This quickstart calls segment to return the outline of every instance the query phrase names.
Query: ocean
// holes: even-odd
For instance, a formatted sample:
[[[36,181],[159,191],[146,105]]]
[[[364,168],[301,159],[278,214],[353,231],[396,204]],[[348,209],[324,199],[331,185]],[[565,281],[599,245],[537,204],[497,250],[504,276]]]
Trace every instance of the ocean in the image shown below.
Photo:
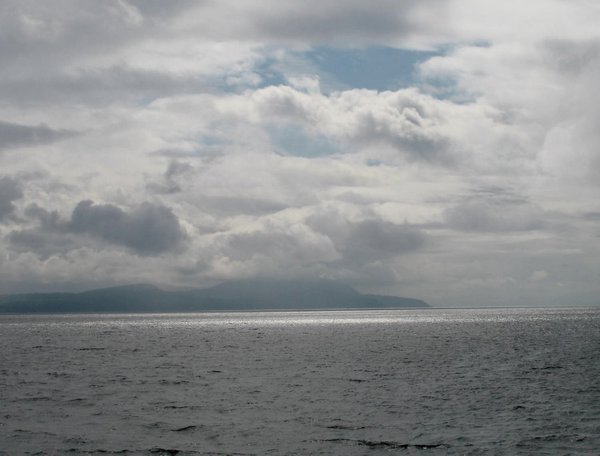
[[[147,455],[375,455],[379,454],[458,455],[600,455],[600,308],[556,309],[430,309],[416,310],[104,315],[0,315],[0,454],[5,455]]]

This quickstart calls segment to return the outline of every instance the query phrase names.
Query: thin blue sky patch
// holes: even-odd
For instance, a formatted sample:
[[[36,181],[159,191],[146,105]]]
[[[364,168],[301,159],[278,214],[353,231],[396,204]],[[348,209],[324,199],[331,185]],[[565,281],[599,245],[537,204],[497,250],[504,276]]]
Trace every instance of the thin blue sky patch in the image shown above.
[[[373,167],[380,166],[384,163],[380,160],[374,159],[369,159],[366,161],[366,165],[370,167]]]
[[[439,54],[438,52],[406,50],[387,47],[370,47],[362,49],[345,49],[320,46],[309,51],[304,55],[320,73],[337,81],[347,88],[362,88],[374,90],[395,90],[416,85],[415,65],[425,60]]]
[[[262,79],[257,85],[229,84],[224,81],[215,81],[218,88],[224,92],[239,93],[248,88],[262,88],[274,85],[288,84],[291,77],[306,75],[318,76],[323,93],[357,88],[381,91],[388,90],[396,90],[407,87],[418,86],[422,83],[416,70],[418,64],[432,57],[443,54],[444,50],[432,51],[421,51],[400,49],[382,46],[374,46],[363,48],[344,48],[325,46],[317,46],[304,51],[298,51],[287,49],[275,56],[273,50],[266,50],[264,59],[257,62],[252,70]]]
[[[217,146],[229,144],[231,142],[221,137],[212,135],[202,135],[198,140],[199,143],[206,146]]]

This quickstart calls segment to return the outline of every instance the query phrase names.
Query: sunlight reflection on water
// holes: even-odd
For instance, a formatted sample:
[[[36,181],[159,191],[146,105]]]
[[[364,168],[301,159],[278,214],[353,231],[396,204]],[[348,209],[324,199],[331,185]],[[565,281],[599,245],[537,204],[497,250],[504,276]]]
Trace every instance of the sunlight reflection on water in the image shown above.
[[[190,313],[128,314],[71,314],[15,316],[0,316],[2,324],[21,324],[66,325],[70,324],[97,326],[101,325],[116,326],[175,326],[186,327],[219,326],[236,327],[259,326],[325,326],[329,325],[414,324],[487,322],[536,321],[560,318],[565,319],[579,319],[593,316],[599,310],[595,308],[508,308],[448,309],[433,308],[429,309],[363,310],[288,311],[222,312]]]

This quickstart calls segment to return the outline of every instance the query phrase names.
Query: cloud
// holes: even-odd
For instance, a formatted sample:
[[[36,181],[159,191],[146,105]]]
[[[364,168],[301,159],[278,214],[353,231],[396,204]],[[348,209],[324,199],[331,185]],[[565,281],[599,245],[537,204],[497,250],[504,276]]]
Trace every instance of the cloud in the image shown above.
[[[0,121],[0,150],[18,147],[48,144],[74,135],[76,133],[65,130],[54,130],[43,124],[35,126],[22,125],[8,122]]]
[[[95,204],[89,199],[78,203],[74,209],[69,220],[63,220],[55,210],[51,212],[34,205],[25,210],[27,215],[38,220],[39,225],[33,228],[10,232],[8,237],[13,247],[20,251],[32,251],[43,257],[47,257],[57,253],[62,253],[82,246],[82,235],[112,244],[126,247],[138,255],[149,256],[170,252],[178,248],[187,237],[177,218],[170,209],[159,204],[146,202],[127,212],[117,206],[110,204]]]
[[[35,2],[8,0],[0,4],[0,58],[3,64],[0,68],[0,96],[14,105],[27,106],[45,106],[49,103],[67,105],[74,103],[98,106],[127,102],[135,103],[173,94],[210,91],[228,77],[251,81],[252,67],[256,59],[263,58],[253,51],[255,43],[226,42],[216,43],[209,39],[198,39],[197,33],[173,32],[174,19],[181,14],[189,14],[192,7],[200,2],[172,1],[167,9],[147,4],[116,0],[101,3],[85,0],[75,5],[70,0],[59,0],[53,5],[40,5]]]
[[[98,106],[109,106],[115,103],[134,103],[145,100],[177,94],[211,90],[208,81],[197,76],[193,78],[152,69],[139,69],[122,62],[118,62],[107,67],[83,67],[69,71],[52,67],[46,72],[35,76],[27,75],[21,78],[0,80],[0,92],[4,100],[10,100],[14,105],[35,106],[46,106],[50,104],[65,105],[78,104]]]
[[[529,278],[530,281],[535,282],[540,282],[546,280],[548,277],[548,272],[547,272],[543,270],[537,270],[533,272]]]
[[[268,199],[245,197],[242,196],[238,197],[217,196],[201,198],[197,201],[198,206],[213,214],[228,216],[243,214],[256,215],[274,213],[286,209],[288,205],[274,199]]]
[[[328,278],[342,280],[362,280],[367,282],[392,283],[399,279],[396,266],[401,257],[421,250],[426,246],[427,234],[414,227],[385,221],[375,217],[353,220],[357,213],[335,211],[331,208],[312,209],[309,213],[303,209],[289,210],[266,216],[244,229],[244,225],[236,225],[235,231],[216,233],[204,248],[203,258],[211,258],[202,274],[219,279],[235,277],[279,277]]]
[[[496,141],[489,143],[492,153],[483,155],[495,170],[512,162],[517,164],[513,172],[534,174],[541,173],[548,179],[548,186],[571,192],[567,187],[579,184],[584,177],[589,185],[600,181],[600,138],[595,127],[600,119],[598,96],[591,88],[600,75],[600,49],[598,33],[588,33],[586,40],[579,37],[558,37],[549,30],[545,30],[532,42],[523,42],[509,39],[485,45],[472,45],[458,46],[447,54],[434,57],[420,64],[419,68],[423,79],[432,81],[442,91],[439,81],[446,81],[446,87],[452,96],[487,107],[488,112],[496,121],[481,132],[489,133],[490,127],[503,133]],[[475,145],[482,141],[471,133]],[[566,16],[556,20],[565,20]]]
[[[587,212],[581,215],[584,220],[596,222],[594,221],[600,221],[600,212]]]
[[[194,167],[189,163],[176,160],[171,160],[163,175],[163,182],[149,182],[146,187],[149,190],[156,193],[161,193],[165,194],[178,193],[182,191],[179,180],[186,177],[190,177],[194,170]]]
[[[376,0],[366,4],[358,0],[348,0],[342,5],[334,0],[308,0],[300,3],[294,2],[279,2],[275,0],[261,0],[241,3],[229,0],[204,3],[176,21],[181,28],[197,30],[199,35],[218,40],[246,40],[297,43],[323,43],[347,45],[380,42],[407,44],[411,42],[421,46],[429,45],[432,41],[426,36],[431,30],[428,24],[442,13],[448,2],[444,0],[435,0],[425,5],[421,2],[413,0],[404,0],[400,2],[392,0]],[[437,21],[437,35],[443,35],[444,26]]]
[[[2,176],[0,179],[0,223],[12,216],[16,208],[13,202],[23,197],[22,187],[20,182],[9,176]]]
[[[349,41],[385,41],[407,36],[419,30],[419,24],[414,14],[421,2],[411,0],[400,2],[389,0],[379,0],[368,5],[363,2],[354,0],[345,2],[342,9],[337,1],[311,1],[301,4],[282,4],[278,2],[268,2],[270,7],[255,13],[255,28],[258,35],[267,35],[269,39],[305,41],[309,39],[313,42],[332,42],[345,44]],[[443,2],[435,2],[439,5]]]
[[[261,258],[272,265],[269,269],[281,267],[286,264],[294,264],[304,266],[329,261],[337,256],[329,239],[313,231],[302,225],[291,225],[293,226],[269,227],[245,233],[237,233],[226,236],[226,247],[224,251],[228,258],[235,260],[253,260]]]
[[[307,224],[316,231],[329,237],[342,257],[341,263],[350,265],[355,264],[366,264],[376,260],[387,260],[396,256],[417,251],[425,246],[427,237],[424,232],[407,224],[398,224],[376,218],[368,218],[360,220],[353,220],[334,209],[326,209],[317,212],[308,217]]]
[[[165,43],[169,44],[182,37],[194,37],[196,42],[236,42],[336,43],[341,45],[382,42],[397,43],[416,41],[420,37],[430,44],[431,23],[443,13],[448,2],[444,0],[435,0],[426,4],[415,0],[374,0],[367,5],[359,0],[347,0],[342,7],[336,0],[308,0],[300,3],[271,0],[257,0],[240,3],[232,0],[212,1],[171,1],[167,9],[153,2],[121,1],[98,2],[83,0],[75,6],[69,0],[58,0],[50,6],[27,0],[8,0],[3,3],[0,24],[0,54],[7,59],[3,70],[12,73],[22,63],[21,55],[29,55],[43,65],[54,61],[60,67],[78,60],[92,60],[103,54],[127,50],[153,40],[161,47]],[[436,21],[437,35],[444,28]]]
[[[372,259],[383,259],[401,254],[415,251],[421,248],[425,245],[426,237],[423,232],[410,226],[371,219],[373,220],[365,220],[351,225],[348,236],[345,240],[345,246],[343,250],[346,256],[353,261],[362,261]]]
[[[26,280],[30,283],[165,281],[187,286],[260,274],[337,278],[387,293],[410,294],[446,304],[474,303],[493,291],[502,300],[510,283],[513,302],[521,302],[520,291],[535,290],[525,296],[539,302],[552,295],[559,280],[572,294],[598,295],[598,282],[590,272],[600,256],[597,246],[600,178],[600,99],[596,88],[600,73],[600,6],[592,2],[545,0],[495,2],[475,0],[406,0],[281,2],[276,0],[220,1],[96,0],[55,0],[52,4],[26,0],[0,1],[0,150],[0,170],[10,178],[0,180],[0,220],[0,249],[0,282]],[[546,280],[530,282],[531,271],[548,271]]]
[[[316,92],[307,93],[285,86],[272,86],[251,92],[251,97],[232,97],[219,103],[224,113],[235,109],[258,122],[266,122],[290,129],[294,126],[304,137],[312,140],[314,150],[317,144],[326,154],[337,151],[349,153],[367,149],[392,150],[397,158],[402,158],[408,161],[450,165],[456,158],[450,147],[447,125],[454,110],[446,103],[412,89],[382,92],[360,89],[348,90],[327,95]]]
[[[23,61],[23,54],[43,66],[53,62],[58,66],[63,66],[76,59],[80,59],[98,53],[107,52],[125,41],[138,37],[143,29],[143,21],[138,12],[123,1],[112,1],[101,4],[91,1],[85,0],[76,6],[68,0],[58,0],[54,5],[41,5],[33,1],[6,0],[2,5],[2,13],[0,17],[0,35],[2,44],[0,52],[6,63],[2,70],[8,74],[15,73]]]
[[[510,202],[487,199],[473,199],[448,208],[444,212],[444,219],[448,226],[461,231],[486,232],[511,232],[540,230],[546,227],[546,217],[542,210],[534,205],[523,202]]]
[[[116,206],[109,204],[95,204],[91,201],[87,200],[79,203],[74,209],[70,220],[67,226],[72,233],[87,234],[109,242],[125,246],[142,255],[153,255],[171,251],[178,247],[185,237],[184,233],[177,218],[170,209],[161,205],[150,203],[144,203],[128,213]]]
[[[39,228],[25,229],[8,233],[7,239],[10,243],[11,249],[22,254],[34,253],[39,259],[46,260],[57,255],[64,255],[80,246],[74,237],[65,233],[54,231],[46,231],[38,227]]]

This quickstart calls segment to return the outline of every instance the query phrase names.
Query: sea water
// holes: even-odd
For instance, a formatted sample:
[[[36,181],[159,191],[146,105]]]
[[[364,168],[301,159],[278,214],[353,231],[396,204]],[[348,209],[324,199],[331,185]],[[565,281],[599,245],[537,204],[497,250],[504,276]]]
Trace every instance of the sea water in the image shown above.
[[[334,455],[393,454],[507,454],[600,454],[600,309],[525,309],[278,312],[189,314],[0,316],[0,454],[172,455],[221,454],[330,454]]]

